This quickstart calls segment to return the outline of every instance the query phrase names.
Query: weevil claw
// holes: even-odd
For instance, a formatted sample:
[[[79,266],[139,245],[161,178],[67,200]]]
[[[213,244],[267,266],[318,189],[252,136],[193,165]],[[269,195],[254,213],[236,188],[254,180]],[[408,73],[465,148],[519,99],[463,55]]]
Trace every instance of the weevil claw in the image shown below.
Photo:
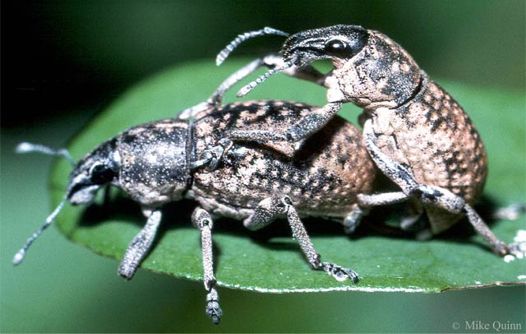
[[[344,281],[348,279],[350,279],[353,283],[357,283],[359,280],[359,276],[356,272],[351,269],[342,267],[333,263],[323,262],[322,267],[325,272],[339,281]]]

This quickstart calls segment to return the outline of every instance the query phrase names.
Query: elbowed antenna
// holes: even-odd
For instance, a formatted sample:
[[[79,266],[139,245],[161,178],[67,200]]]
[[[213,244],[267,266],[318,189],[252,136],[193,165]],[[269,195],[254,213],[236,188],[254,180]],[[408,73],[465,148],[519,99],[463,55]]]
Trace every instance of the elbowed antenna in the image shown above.
[[[19,265],[23,260],[29,248],[32,244],[52,223],[64,206],[68,196],[66,194],[63,199],[59,204],[47,218],[43,224],[27,239],[24,245],[15,255],[12,260],[13,265]],[[72,166],[75,166],[76,162],[72,157],[68,150],[64,148],[60,149],[54,149],[44,145],[25,142],[21,142],[16,146],[15,151],[17,153],[22,154],[35,152],[53,156],[63,157],[70,162]]]
[[[64,206],[66,201],[66,196],[64,198],[50,215],[46,219],[44,223],[29,237],[24,245],[15,255],[12,260],[13,265],[17,265],[21,263],[25,257],[27,251],[32,244],[51,224],[55,219],[58,214]]]
[[[54,149],[40,144],[36,144],[25,142],[21,142],[15,147],[15,152],[19,154],[31,153],[35,152],[53,156],[57,156],[62,157],[69,161],[73,167],[77,163],[72,157],[68,150],[64,148],[60,149]]]
[[[290,35],[285,32],[269,27],[265,27],[259,30],[246,32],[238,35],[235,39],[228,44],[224,49],[220,51],[216,58],[216,65],[218,66],[222,64],[226,59],[232,51],[245,41],[252,38],[267,35],[277,35],[286,37]]]
[[[267,80],[272,75],[290,68],[291,66],[292,68],[292,63],[290,62],[286,62],[283,66],[277,67],[269,70],[265,73],[254,80],[240,89],[236,95],[238,96],[236,97],[242,97],[246,95],[258,85]]]

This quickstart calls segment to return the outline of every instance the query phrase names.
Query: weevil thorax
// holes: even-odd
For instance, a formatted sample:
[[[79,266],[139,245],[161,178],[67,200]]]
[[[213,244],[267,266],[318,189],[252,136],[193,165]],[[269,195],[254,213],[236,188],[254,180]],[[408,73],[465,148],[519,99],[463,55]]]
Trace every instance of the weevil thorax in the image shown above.
[[[395,108],[410,100],[419,90],[422,78],[422,72],[412,57],[402,47],[385,35],[375,31],[369,30],[367,43],[361,51],[350,59],[333,58],[334,69],[331,76],[326,79],[329,87],[328,98],[333,101],[350,101],[362,107],[377,108],[382,107]]]
[[[180,200],[190,185],[191,181],[190,172],[188,167],[192,149],[192,135],[187,122],[172,120],[163,120],[129,129],[120,135],[117,142],[117,149],[120,160],[119,185],[131,198],[145,206],[156,207],[171,201]]]
[[[97,191],[103,186],[110,183],[115,182],[118,176],[120,158],[116,149],[116,140],[115,138],[103,143],[77,163],[77,164],[70,174],[70,180],[67,189],[67,200],[74,205],[84,204],[88,204],[93,201]]]

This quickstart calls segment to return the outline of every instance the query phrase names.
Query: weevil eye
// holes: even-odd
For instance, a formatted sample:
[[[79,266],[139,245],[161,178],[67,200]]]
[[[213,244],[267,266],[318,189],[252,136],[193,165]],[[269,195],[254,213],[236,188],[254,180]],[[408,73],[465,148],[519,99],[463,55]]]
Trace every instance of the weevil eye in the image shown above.
[[[90,174],[90,181],[94,184],[103,184],[107,183],[111,181],[115,175],[114,171],[113,171],[107,166],[103,164],[96,164],[91,167],[89,174]]]
[[[326,43],[324,48],[327,53],[332,56],[341,57],[350,57],[353,55],[353,51],[350,45],[346,42],[342,40],[338,39],[334,39],[330,40]]]

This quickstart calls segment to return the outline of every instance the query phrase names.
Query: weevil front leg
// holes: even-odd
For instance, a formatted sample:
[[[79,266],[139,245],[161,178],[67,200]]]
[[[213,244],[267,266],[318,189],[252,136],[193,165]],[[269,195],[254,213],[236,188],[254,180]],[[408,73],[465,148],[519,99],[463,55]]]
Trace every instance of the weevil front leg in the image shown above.
[[[207,100],[184,110],[177,117],[182,120],[193,118],[200,112],[207,109],[220,106],[220,105],[225,94],[234,85],[259,68],[266,65],[264,62],[264,58],[259,58],[252,61],[227,77],[218,87]]]
[[[118,271],[119,275],[128,280],[132,278],[136,272],[141,262],[147,254],[150,249],[158,230],[162,216],[161,211],[159,210],[150,210],[146,209],[142,211],[147,217],[147,221],[145,225],[137,235],[131,241],[119,266]]]
[[[318,270],[322,270],[339,281],[350,279],[354,282],[358,282],[358,274],[354,271],[329,262],[322,262],[320,254],[316,250],[291,200],[288,196],[275,196],[264,199],[260,202],[256,208],[253,214],[244,221],[244,226],[251,230],[258,230],[268,225],[281,216],[285,216],[291,228],[293,237],[297,240],[302,251],[312,268]]]
[[[200,111],[205,110],[211,107],[215,107],[220,106],[224,96],[233,86],[260,68],[265,67],[271,69],[284,68],[285,64],[281,56],[274,54],[269,54],[263,57],[255,59],[232,74],[225,79],[205,102],[200,103],[184,110],[178,115],[178,118],[184,120],[195,117]],[[323,86],[325,82],[325,75],[318,71],[310,65],[300,68],[294,66],[286,68],[283,72],[290,76],[313,82]]]
[[[200,230],[201,236],[202,255],[204,272],[204,286],[208,293],[206,299],[207,300],[206,313],[212,320],[214,324],[219,324],[222,315],[222,311],[219,304],[219,297],[216,288],[216,279],[214,275],[213,264],[213,255],[212,232],[213,222],[209,213],[201,208],[197,207],[192,214],[192,223]]]
[[[503,256],[510,253],[510,247],[497,238],[472,207],[459,196],[454,194],[448,190],[440,187],[426,185],[418,183],[411,172],[405,167],[391,159],[380,150],[376,145],[377,137],[373,129],[371,120],[367,120],[364,125],[363,132],[365,142],[371,157],[381,171],[401,188],[403,192],[393,196],[392,204],[398,202],[408,197],[414,197],[420,200],[423,204],[435,206],[455,214],[461,213],[467,216],[469,221],[475,229],[488,243],[493,251],[497,254]],[[379,196],[371,195],[369,197],[359,196],[359,205],[380,205],[389,204],[389,201],[381,201]]]
[[[234,130],[227,134],[228,138],[235,141],[257,141],[261,142],[270,141],[276,141],[297,142],[308,137],[320,129],[332,119],[341,108],[341,103],[329,103],[323,107],[314,110],[299,121],[287,129],[283,132],[279,132],[260,130]]]

